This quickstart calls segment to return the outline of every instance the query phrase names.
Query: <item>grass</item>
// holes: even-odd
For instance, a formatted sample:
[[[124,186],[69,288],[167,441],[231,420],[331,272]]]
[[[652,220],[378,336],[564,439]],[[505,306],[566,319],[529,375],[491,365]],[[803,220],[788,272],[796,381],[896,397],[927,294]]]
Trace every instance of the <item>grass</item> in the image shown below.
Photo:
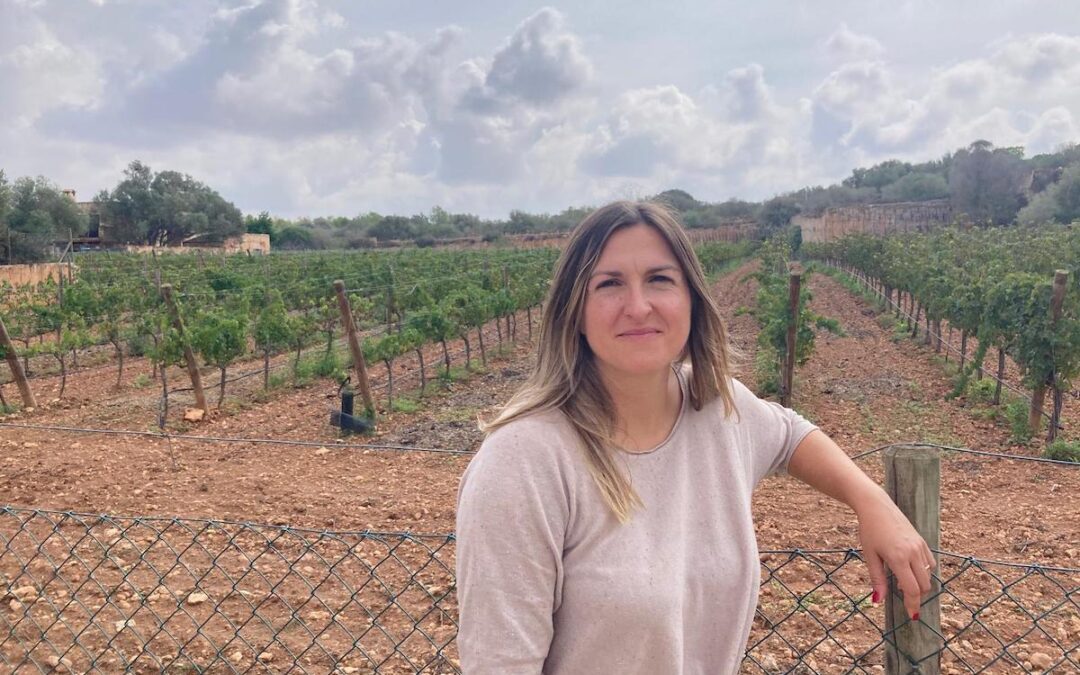
[[[132,386],[137,389],[141,389],[145,388],[150,385],[152,381],[150,377],[144,373],[141,373],[132,380]]]
[[[394,397],[392,408],[392,412],[400,412],[408,414],[414,413],[421,409],[422,403],[418,400],[402,396]]]
[[[1076,463],[1080,463],[1080,441],[1067,441],[1063,439],[1057,439],[1044,450],[1043,455],[1045,458]]]

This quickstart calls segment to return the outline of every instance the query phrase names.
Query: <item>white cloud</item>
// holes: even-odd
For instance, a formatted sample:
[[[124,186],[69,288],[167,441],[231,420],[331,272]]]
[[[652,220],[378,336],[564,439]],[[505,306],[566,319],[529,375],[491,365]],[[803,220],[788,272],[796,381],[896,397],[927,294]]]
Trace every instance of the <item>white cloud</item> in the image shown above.
[[[903,44],[878,24],[859,24],[874,37],[829,17],[799,46],[762,28],[768,50],[727,53],[723,42],[693,43],[693,30],[680,34],[678,45],[665,36],[634,37],[617,17],[512,8],[490,16],[500,32],[485,32],[462,10],[463,28],[435,20],[412,32],[373,29],[354,6],[306,0],[191,0],[181,6],[162,0],[128,3],[6,2],[0,30],[0,114],[13,122],[0,130],[8,174],[44,173],[87,194],[115,184],[125,163],[137,157],[156,167],[183,170],[214,186],[243,208],[286,215],[425,210],[435,205],[496,216],[516,207],[542,211],[679,186],[704,199],[753,198],[840,178],[854,167],[893,157],[924,161],[984,136],[999,145],[1024,144],[1032,154],[1077,138],[1080,104],[1080,37],[1040,32],[1003,38],[953,55],[936,70],[913,66]],[[633,68],[644,59],[669,64],[637,79]]]
[[[849,28],[846,23],[841,23],[839,28],[827,38],[824,44],[827,53],[832,57],[840,61],[863,60],[873,60],[881,58],[885,52],[884,46],[876,39],[870,36],[856,33]]]

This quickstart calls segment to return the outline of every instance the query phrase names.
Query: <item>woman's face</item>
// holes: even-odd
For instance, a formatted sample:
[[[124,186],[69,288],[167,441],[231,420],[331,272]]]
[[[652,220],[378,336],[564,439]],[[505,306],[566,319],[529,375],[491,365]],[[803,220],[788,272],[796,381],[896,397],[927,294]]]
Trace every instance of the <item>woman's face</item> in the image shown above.
[[[691,298],[688,285],[679,263],[667,242],[653,227],[642,223],[617,229],[608,239],[591,276],[588,280],[584,308],[583,332],[602,372],[611,375],[648,375],[664,371],[681,355],[688,339],[691,315]]]

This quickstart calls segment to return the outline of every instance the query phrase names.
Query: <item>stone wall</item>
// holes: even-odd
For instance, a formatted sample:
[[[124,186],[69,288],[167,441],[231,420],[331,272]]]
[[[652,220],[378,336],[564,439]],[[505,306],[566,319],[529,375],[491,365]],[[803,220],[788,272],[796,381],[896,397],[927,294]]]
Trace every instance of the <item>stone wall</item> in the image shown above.
[[[949,200],[932,200],[934,201],[862,205],[827,208],[823,215],[817,217],[797,215],[792,219],[792,223],[801,227],[803,242],[816,243],[833,241],[853,233],[883,234],[896,232],[927,231],[953,223],[954,216]]]
[[[67,263],[37,263],[35,264],[0,265],[0,284],[7,283],[13,286],[29,284],[34,285],[41,283],[49,278],[57,279],[60,272],[67,274]]]

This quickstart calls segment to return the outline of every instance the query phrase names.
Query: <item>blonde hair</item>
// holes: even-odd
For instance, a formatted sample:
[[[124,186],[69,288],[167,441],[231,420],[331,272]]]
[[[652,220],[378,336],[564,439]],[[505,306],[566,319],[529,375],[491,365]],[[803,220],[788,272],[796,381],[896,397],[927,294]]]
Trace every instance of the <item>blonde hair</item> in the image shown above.
[[[666,239],[685,276],[691,296],[691,321],[687,346],[678,362],[690,361],[689,402],[696,411],[719,396],[727,416],[736,411],[729,377],[731,353],[726,329],[693,247],[674,213],[662,203],[619,201],[595,210],[576,227],[558,261],[542,312],[536,366],[527,380],[492,421],[480,424],[486,435],[516,419],[554,409],[562,411],[583,441],[587,465],[606,503],[622,523],[628,522],[634,508],[644,506],[627,477],[617,464],[613,440],[615,425],[613,402],[600,379],[591,351],[581,331],[587,282],[610,235],[620,228],[641,224],[651,226]]]

